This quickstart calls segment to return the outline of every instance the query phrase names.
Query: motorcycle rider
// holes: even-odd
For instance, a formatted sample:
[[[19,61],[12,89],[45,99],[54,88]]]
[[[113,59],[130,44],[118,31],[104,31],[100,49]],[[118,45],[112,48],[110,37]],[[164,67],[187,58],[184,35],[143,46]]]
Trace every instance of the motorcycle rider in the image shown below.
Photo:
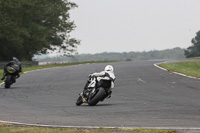
[[[17,78],[21,77],[20,76],[20,74],[18,73],[22,72],[22,69],[20,61],[15,57],[13,57],[11,61],[4,66],[4,70],[3,77],[2,76],[1,80],[4,80],[7,74],[7,72],[6,67],[9,66],[17,65],[19,68],[16,72],[17,73],[15,73]]]
[[[93,76],[97,77],[97,83],[99,87],[103,87],[108,89],[109,90],[105,93],[107,93],[105,99],[106,97],[109,98],[111,97],[112,90],[114,87],[114,82],[116,78],[114,73],[114,69],[112,65],[107,65],[104,70],[104,71],[99,72],[95,72],[95,73],[89,75],[89,77],[93,77]],[[87,85],[86,85],[83,91],[82,95],[84,95],[84,91],[87,90]]]

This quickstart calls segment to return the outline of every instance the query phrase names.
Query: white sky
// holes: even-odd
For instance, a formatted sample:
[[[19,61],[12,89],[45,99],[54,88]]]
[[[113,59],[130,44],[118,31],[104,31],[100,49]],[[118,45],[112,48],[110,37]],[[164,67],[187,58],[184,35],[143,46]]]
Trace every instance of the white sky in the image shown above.
[[[75,31],[71,33],[71,36],[81,40],[81,45],[77,47],[80,54],[85,53],[117,52],[144,51],[156,50],[160,50],[177,47],[186,48],[192,45],[191,43],[191,39],[196,36],[196,32],[200,31],[200,0],[69,0],[76,3],[79,7],[74,9],[70,11],[71,16],[70,20],[74,21],[77,27],[76,27]]]

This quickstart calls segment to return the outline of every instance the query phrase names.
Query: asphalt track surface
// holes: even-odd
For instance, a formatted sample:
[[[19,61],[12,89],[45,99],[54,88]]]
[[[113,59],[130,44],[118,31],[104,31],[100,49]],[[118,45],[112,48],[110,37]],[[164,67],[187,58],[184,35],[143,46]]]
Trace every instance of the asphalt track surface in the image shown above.
[[[174,74],[160,69],[153,65],[159,61],[137,61],[135,62],[123,62],[111,63],[115,69],[116,78],[115,87],[111,98],[99,103],[97,106],[88,106],[86,103],[81,106],[76,106],[75,103],[79,93],[81,92],[89,74],[103,69],[106,64],[89,64],[56,68],[46,69],[27,73],[22,75],[10,89],[4,89],[4,85],[1,85],[0,90],[0,121],[7,121],[31,124],[35,124],[59,126],[77,126],[86,127],[90,126],[95,127],[137,127],[188,128],[198,128],[200,124],[200,79],[193,79]]]

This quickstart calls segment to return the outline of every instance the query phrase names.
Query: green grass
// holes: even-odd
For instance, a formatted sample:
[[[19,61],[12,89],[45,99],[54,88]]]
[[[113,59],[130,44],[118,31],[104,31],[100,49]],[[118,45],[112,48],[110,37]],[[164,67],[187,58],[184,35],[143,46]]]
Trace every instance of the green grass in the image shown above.
[[[117,133],[121,132],[126,133],[175,133],[178,131],[174,130],[150,129],[142,129],[144,128],[138,129],[129,129],[111,128],[102,128],[94,129],[76,128],[56,128],[40,127],[36,127],[24,126],[14,125],[2,123],[0,123],[0,133]]]
[[[200,59],[200,57],[192,57],[190,58],[186,58],[189,59]]]
[[[176,72],[184,74],[190,76],[198,78],[200,78],[200,61],[191,61],[187,62],[183,62],[173,63],[169,63],[159,64],[159,66],[164,68],[171,72]]]

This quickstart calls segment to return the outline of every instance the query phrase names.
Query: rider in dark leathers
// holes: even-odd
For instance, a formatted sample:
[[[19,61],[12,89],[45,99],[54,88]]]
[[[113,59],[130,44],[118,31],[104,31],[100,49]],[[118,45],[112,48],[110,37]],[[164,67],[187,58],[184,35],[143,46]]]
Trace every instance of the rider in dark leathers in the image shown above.
[[[18,73],[22,72],[22,69],[20,61],[15,57],[13,57],[12,61],[11,61],[4,66],[4,70],[3,77],[2,76],[1,80],[4,80],[7,74],[6,66],[7,68],[7,66],[18,65],[19,69],[20,70],[15,71],[17,72],[15,73],[17,78],[21,77],[20,76],[20,74]]]

